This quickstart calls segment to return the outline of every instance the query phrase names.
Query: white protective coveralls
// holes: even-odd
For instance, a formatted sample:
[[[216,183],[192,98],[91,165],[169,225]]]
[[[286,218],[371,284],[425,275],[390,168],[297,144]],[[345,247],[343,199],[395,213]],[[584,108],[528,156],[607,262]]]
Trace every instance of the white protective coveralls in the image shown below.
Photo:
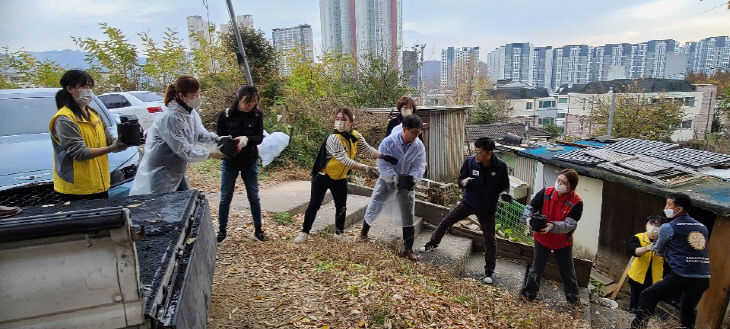
[[[202,161],[208,158],[210,150],[215,145],[217,134],[206,130],[199,115],[196,110],[189,111],[173,100],[167,105],[163,115],[156,120],[147,132],[146,142],[143,156],[129,195],[166,193],[176,191],[182,182],[186,184],[185,176],[189,163]]]

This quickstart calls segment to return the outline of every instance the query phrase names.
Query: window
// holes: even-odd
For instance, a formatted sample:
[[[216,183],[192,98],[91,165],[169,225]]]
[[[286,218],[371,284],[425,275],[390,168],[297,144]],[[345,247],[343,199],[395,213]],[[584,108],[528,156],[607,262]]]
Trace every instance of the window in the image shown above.
[[[551,124],[554,124],[554,118],[540,118],[539,120],[539,124],[543,126]]]
[[[557,113],[557,118],[566,118],[566,113]]]
[[[539,101],[539,108],[548,108],[555,107],[555,101]]]
[[[681,126],[681,128],[692,128],[692,120],[684,120],[686,121],[682,121]]]
[[[685,97],[684,100],[684,106],[694,106],[695,100],[695,98],[693,97]]]
[[[533,103],[531,102],[527,102],[526,105],[526,110],[531,110],[533,107]]]
[[[568,98],[559,98],[558,101],[559,104],[567,104],[568,102]]]

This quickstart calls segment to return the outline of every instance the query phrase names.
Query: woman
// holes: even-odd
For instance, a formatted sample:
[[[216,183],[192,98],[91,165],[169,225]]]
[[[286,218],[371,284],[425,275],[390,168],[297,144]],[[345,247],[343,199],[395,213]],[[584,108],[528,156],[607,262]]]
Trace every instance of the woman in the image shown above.
[[[411,98],[406,96],[402,96],[398,101],[395,108],[399,111],[395,118],[390,119],[388,123],[385,136],[389,136],[395,127],[402,124],[403,118],[407,116],[412,114],[416,109],[416,105],[415,101]],[[402,129],[396,129],[399,133]]]
[[[267,240],[262,230],[261,215],[261,209],[258,191],[258,169],[257,165],[258,153],[257,145],[261,144],[263,137],[263,124],[262,113],[258,108],[259,98],[256,87],[245,85],[239,89],[231,106],[219,114],[217,120],[217,135],[222,136],[232,136],[238,140],[239,152],[233,157],[225,157],[222,162],[221,189],[221,195],[218,218],[219,222],[218,242],[222,242],[226,236],[229,211],[236,179],[240,175],[245,185],[247,197],[249,201],[255,229],[254,236],[259,241]]]
[[[631,237],[627,244],[628,254],[631,255],[633,260],[628,273],[628,282],[630,286],[630,312],[635,314],[639,304],[639,297],[642,291],[662,279],[664,271],[663,258],[659,255],[653,252],[653,247],[658,237],[661,224],[664,217],[657,215],[651,215],[647,218],[646,225],[646,231],[635,235]]]
[[[322,145],[316,159],[312,172],[312,181],[310,202],[305,213],[304,221],[301,233],[295,238],[294,243],[301,243],[307,240],[317,212],[322,204],[326,191],[329,189],[333,197],[336,211],[335,220],[335,237],[341,241],[345,239],[344,230],[346,216],[347,184],[346,178],[350,169],[360,170],[367,173],[372,177],[378,177],[378,172],[376,168],[354,161],[355,156],[359,154],[376,159],[381,158],[386,161],[398,163],[396,159],[389,155],[382,154],[368,144],[360,133],[352,129],[354,117],[350,108],[341,108],[335,111],[335,128]]]
[[[521,292],[528,300],[533,301],[539,289],[540,278],[543,273],[551,250],[555,253],[557,260],[564,291],[567,301],[574,305],[579,304],[578,288],[573,261],[572,250],[573,241],[572,235],[582,214],[583,206],[581,198],[574,192],[579,180],[576,170],[571,169],[564,169],[559,174],[554,186],[543,189],[534,196],[529,206],[525,206],[525,214],[523,221],[532,215],[532,211],[540,211],[547,219],[547,224],[544,229],[534,232],[534,252],[533,263],[529,270],[525,284]]]
[[[111,152],[119,152],[129,147],[116,139],[99,115],[95,110],[88,106],[92,100],[92,94],[91,89],[94,85],[94,80],[87,72],[79,70],[70,70],[65,72],[60,81],[62,89],[58,91],[55,98],[58,110],[50,122],[49,126],[54,154],[54,190],[60,193],[62,200],[70,201],[74,200],[107,198],[110,185],[109,163],[107,154]]]
[[[183,75],[167,88],[164,98],[166,109],[148,130],[144,154],[142,159],[131,190],[130,195],[165,193],[190,189],[185,175],[189,163],[202,161],[208,158],[209,152],[208,146],[213,145],[222,138],[214,133],[208,132],[204,127],[200,117],[196,110],[201,104],[199,80],[191,76]]]

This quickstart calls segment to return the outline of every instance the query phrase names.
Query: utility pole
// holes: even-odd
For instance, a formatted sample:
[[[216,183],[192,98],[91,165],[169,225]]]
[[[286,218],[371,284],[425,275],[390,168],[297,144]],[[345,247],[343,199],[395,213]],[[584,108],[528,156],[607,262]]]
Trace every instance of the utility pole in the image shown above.
[[[229,13],[231,18],[231,23],[234,34],[238,47],[237,60],[241,69],[245,72],[246,80],[248,85],[253,86],[253,83],[246,55],[241,36],[239,30],[231,0],[226,0],[228,8]]]
[[[609,111],[609,115],[607,127],[607,136],[610,137],[612,136],[612,128],[614,115],[616,96],[612,86],[609,91],[609,93],[611,96],[611,105]]]
[[[427,44],[422,44],[418,45],[418,44],[414,46],[417,47],[419,52],[418,75],[418,86],[420,102],[421,104],[425,104],[425,92],[423,86],[423,52],[426,45]]]

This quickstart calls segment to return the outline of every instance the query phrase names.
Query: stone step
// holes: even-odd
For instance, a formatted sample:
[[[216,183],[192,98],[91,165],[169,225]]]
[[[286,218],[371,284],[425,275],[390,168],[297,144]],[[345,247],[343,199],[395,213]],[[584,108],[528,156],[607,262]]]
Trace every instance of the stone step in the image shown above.
[[[273,213],[284,212],[288,212],[292,215],[303,213],[306,209],[309,203],[311,188],[311,182],[307,181],[292,181],[264,188],[259,190],[259,196],[263,212],[269,212]],[[243,212],[248,214],[250,207],[245,191],[243,188],[243,182],[239,180],[236,183],[237,187],[230,207],[232,212]],[[220,201],[220,193],[206,193],[206,197],[216,212]],[[325,204],[333,199],[328,190],[323,203]]]
[[[377,218],[370,229],[368,236],[371,240],[384,245],[392,249],[397,253],[403,252],[403,245],[402,226],[398,225],[393,225],[391,219],[387,217],[382,216]],[[415,216],[414,220],[415,237],[421,232],[422,224],[422,218]],[[418,246],[414,243],[414,251]]]
[[[446,270],[446,271],[455,276],[459,275],[464,267],[472,252],[472,240],[468,238],[460,237],[449,234],[445,234],[438,247],[434,250],[424,253],[419,254],[422,262],[429,263]],[[416,250],[425,245],[430,239],[432,231],[425,230],[416,236],[414,248]]]
[[[370,198],[364,196],[349,194],[348,196],[346,213],[345,228],[347,228],[362,221]],[[314,222],[310,234],[317,233],[322,231],[330,233],[334,233],[335,229],[335,210],[334,201],[321,205]]]
[[[540,290],[536,298],[539,301],[543,301],[553,308],[562,311],[572,311],[575,319],[580,318],[586,323],[591,324],[591,306],[588,289],[584,287],[579,287],[579,294],[581,306],[577,308],[572,308],[567,304],[561,283],[543,277],[540,283]],[[525,279],[528,264],[521,260],[501,257],[497,257],[496,266],[493,278],[495,285],[507,291],[512,292],[515,296],[519,296],[522,287]],[[484,274],[484,253],[471,253],[461,274],[462,277],[468,277],[480,280]]]

